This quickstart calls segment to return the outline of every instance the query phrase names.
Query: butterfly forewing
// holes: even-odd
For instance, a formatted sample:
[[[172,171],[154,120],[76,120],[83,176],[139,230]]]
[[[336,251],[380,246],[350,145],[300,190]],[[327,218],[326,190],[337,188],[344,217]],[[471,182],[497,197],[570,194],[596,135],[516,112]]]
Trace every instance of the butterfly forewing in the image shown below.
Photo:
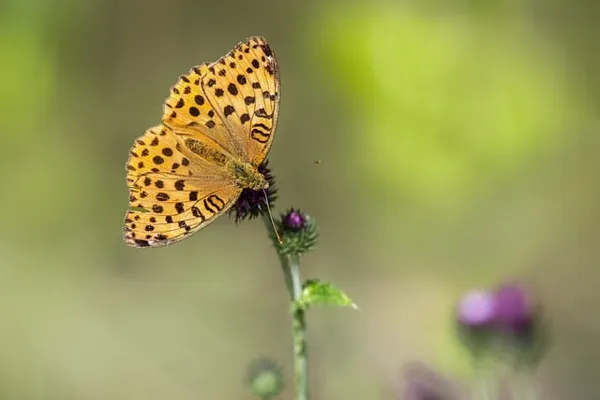
[[[201,80],[201,85],[205,96],[230,131],[235,133],[236,140],[240,143],[244,160],[258,166],[265,158],[273,141],[278,116],[280,92],[279,71],[275,57],[265,39],[260,37],[253,37],[239,44],[225,56],[209,66],[206,73]]]
[[[174,132],[180,135],[193,137],[202,141],[209,139],[231,154],[242,154],[241,145],[232,131],[228,129],[205,96],[200,85],[201,79],[208,71],[208,62],[191,69],[187,74],[182,75],[171,89],[171,92],[164,105],[163,123],[172,128]]]
[[[158,126],[148,130],[143,136],[137,139],[131,151],[127,166],[127,179],[130,189],[129,210],[125,218],[124,238],[127,244],[138,247],[159,246],[177,241],[207,225],[232,206],[241,191],[228,176],[225,169],[220,168],[198,157],[182,145],[182,139],[178,137],[166,126]]]

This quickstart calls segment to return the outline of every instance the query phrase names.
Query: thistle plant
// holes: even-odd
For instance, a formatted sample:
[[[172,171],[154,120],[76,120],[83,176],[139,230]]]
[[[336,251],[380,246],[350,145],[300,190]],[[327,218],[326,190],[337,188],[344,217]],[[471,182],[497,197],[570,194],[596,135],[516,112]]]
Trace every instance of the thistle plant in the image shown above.
[[[400,392],[400,400],[536,400],[540,398],[533,388],[532,375],[545,352],[547,330],[540,309],[530,289],[522,285],[511,283],[494,288],[469,291],[458,301],[454,315],[458,336],[471,357],[475,372],[474,382],[465,388],[433,370],[422,365],[415,364],[405,369],[404,384]],[[294,362],[293,367],[295,400],[309,400],[308,354],[306,314],[313,305],[328,304],[358,308],[345,293],[330,283],[314,279],[302,280],[300,262],[303,255],[315,249],[318,242],[318,226],[313,216],[296,208],[291,208],[274,219],[270,210],[278,195],[274,177],[265,161],[259,168],[269,184],[268,189],[259,192],[246,188],[230,212],[238,223],[247,219],[262,218],[270,241],[277,255],[289,297]],[[248,384],[255,396],[263,400],[274,400],[283,389],[282,369],[276,361],[260,358],[249,365]],[[500,391],[502,384],[508,384],[509,389],[507,393]]]
[[[458,384],[450,385],[452,381],[433,370],[422,365],[407,369],[404,374],[400,400],[449,400],[458,399],[485,400],[537,400],[541,399],[533,384],[533,376],[547,346],[548,327],[531,290],[522,284],[508,283],[491,290],[479,289],[467,292],[457,303],[455,318],[458,336],[471,358],[474,370],[474,382],[460,390]]]
[[[277,189],[274,177],[266,162],[258,167],[269,183],[268,189],[259,192],[248,189],[244,191],[230,212],[237,222],[258,217],[262,218],[270,240],[277,254],[284,280],[289,296],[289,309],[291,314],[295,400],[309,400],[308,363],[308,355],[306,314],[313,305],[326,304],[358,308],[345,293],[330,283],[314,279],[302,281],[300,263],[302,255],[314,250],[318,242],[318,229],[315,218],[309,214],[294,208],[290,208],[275,220],[272,216],[271,209],[277,196]],[[282,389],[282,379],[279,368],[275,368],[273,362],[251,363],[249,384],[254,394],[262,400],[270,400],[276,397]]]

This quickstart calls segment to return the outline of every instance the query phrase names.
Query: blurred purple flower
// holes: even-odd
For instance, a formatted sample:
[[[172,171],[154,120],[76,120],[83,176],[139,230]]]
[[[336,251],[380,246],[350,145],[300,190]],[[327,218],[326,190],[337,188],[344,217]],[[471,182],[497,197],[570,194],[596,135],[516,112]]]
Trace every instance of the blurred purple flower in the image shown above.
[[[455,317],[458,324],[458,334],[463,343],[473,356],[477,357],[490,351],[499,352],[510,356],[515,364],[534,367],[539,363],[548,345],[548,338],[547,325],[541,315],[541,310],[534,301],[530,290],[524,285],[513,283],[506,283],[490,291],[476,290],[469,292],[462,297],[458,303]]]
[[[465,294],[458,303],[456,314],[457,319],[461,324],[471,328],[484,327],[490,324],[494,319],[496,306],[494,293],[492,292],[481,290],[474,290]]]
[[[491,331],[499,331],[516,333],[529,329],[535,317],[535,311],[528,292],[524,287],[516,284],[505,284],[492,291],[480,290],[473,290],[467,293],[459,300],[456,311],[456,319],[463,326],[467,328],[479,328]]]
[[[529,330],[533,322],[535,315],[535,311],[528,293],[523,286],[513,284],[505,284],[498,288],[494,293],[495,300],[494,303],[494,324],[499,328],[508,331],[516,333],[524,332]]]

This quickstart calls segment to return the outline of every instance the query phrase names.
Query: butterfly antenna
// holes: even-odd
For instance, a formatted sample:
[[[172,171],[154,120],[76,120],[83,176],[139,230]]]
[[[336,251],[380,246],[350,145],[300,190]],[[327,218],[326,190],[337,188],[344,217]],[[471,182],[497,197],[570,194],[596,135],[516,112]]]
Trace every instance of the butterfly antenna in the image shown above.
[[[270,208],[267,194],[265,190],[263,188],[263,193],[265,197],[265,201],[266,203],[267,209],[274,232],[276,236],[277,242],[281,245],[283,242],[277,230],[272,214]]]

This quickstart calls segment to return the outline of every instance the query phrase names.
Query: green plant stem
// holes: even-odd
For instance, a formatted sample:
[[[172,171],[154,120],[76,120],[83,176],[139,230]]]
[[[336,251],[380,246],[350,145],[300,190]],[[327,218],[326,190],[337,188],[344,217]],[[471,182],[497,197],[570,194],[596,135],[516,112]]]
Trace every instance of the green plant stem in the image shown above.
[[[493,360],[491,360],[485,355],[480,355],[473,360],[473,367],[475,374],[472,389],[472,394],[471,398],[475,400],[498,400],[498,381],[497,372],[494,365]]]
[[[294,376],[296,393],[295,400],[308,400],[308,379],[306,333],[305,309],[297,305],[302,296],[302,283],[299,266],[299,258],[297,254],[289,255],[283,254],[276,245],[278,256],[284,276],[284,278],[292,304],[293,315],[292,316],[292,329],[294,364]],[[271,222],[268,216],[264,216],[263,221],[268,232],[271,233],[273,229]]]
[[[511,389],[512,393],[510,394],[515,398],[526,400],[537,400],[539,397],[534,384],[533,374],[529,371],[519,371],[513,378],[511,381],[513,382]]]
[[[294,356],[294,368],[296,391],[296,400],[308,400],[308,381],[306,334],[305,308],[296,306],[293,309],[293,320],[292,325]],[[299,260],[297,255],[293,255],[289,257],[288,269],[291,279],[292,285],[291,300],[295,303],[301,299],[302,293],[302,285],[299,268]]]

